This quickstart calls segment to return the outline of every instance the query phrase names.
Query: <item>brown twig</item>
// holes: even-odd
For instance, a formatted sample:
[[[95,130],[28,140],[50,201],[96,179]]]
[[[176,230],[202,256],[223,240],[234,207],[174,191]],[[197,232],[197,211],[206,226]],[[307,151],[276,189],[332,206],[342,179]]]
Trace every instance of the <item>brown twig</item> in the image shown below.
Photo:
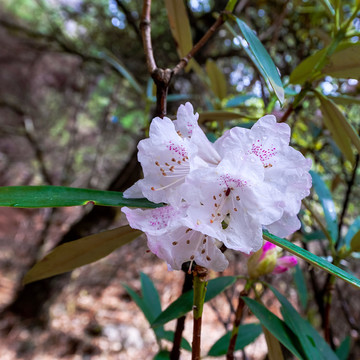
[[[186,315],[183,316],[177,319],[177,322],[175,330],[174,337],[173,346],[170,355],[170,360],[178,360],[180,357],[180,352],[182,336],[183,331],[184,331]],[[191,272],[189,275],[188,270],[184,271],[185,276],[182,290],[182,294],[192,289],[193,278],[193,274]]]
[[[175,75],[179,73],[182,69],[186,67],[186,66],[196,53],[202,48],[218,29],[225,21],[225,12],[222,12],[220,16],[217,18],[215,22],[204,35],[193,47],[189,53],[179,61],[179,62],[172,70],[172,74]]]
[[[245,308],[245,303],[242,297],[248,295],[251,285],[249,282],[245,285],[245,288],[240,292],[238,306],[236,310],[234,323],[229,345],[226,357],[227,360],[234,360],[234,354],[236,342],[238,334],[239,327],[241,323],[243,314],[244,306]]]

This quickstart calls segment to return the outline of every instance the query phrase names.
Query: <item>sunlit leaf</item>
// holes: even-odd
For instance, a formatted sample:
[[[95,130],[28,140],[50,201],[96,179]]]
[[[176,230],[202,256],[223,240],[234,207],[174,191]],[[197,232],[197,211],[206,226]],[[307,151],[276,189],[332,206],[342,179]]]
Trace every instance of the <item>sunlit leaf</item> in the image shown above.
[[[323,115],[324,122],[326,126],[329,130],[334,140],[347,159],[353,164],[354,164],[355,159],[353,151],[351,147],[351,142],[357,149],[358,153],[360,153],[360,140],[359,136],[355,130],[352,126],[347,120],[335,103],[330,100],[320,93],[316,91],[316,94],[320,101],[321,105],[320,109]]]
[[[263,234],[264,239],[270,242],[299,257],[318,268],[319,268],[359,288],[360,288],[360,281],[359,279],[327,261],[292,243],[287,240],[283,239],[264,231]]]
[[[250,323],[252,324],[244,324],[239,327],[238,334],[235,346],[235,351],[240,350],[247,346],[249,344],[253,342],[261,333],[262,329],[260,324]],[[230,343],[231,335],[231,330],[223,336],[218,340],[215,343],[208,352],[208,356],[219,356],[226,355]]]
[[[177,50],[180,57],[181,58],[187,55],[193,46],[191,31],[191,29],[185,5],[183,1],[173,0],[165,0],[165,4],[167,11],[170,26],[173,37],[176,43]]]
[[[300,341],[306,355],[310,359],[338,360],[337,356],[326,342],[310,324],[310,323],[301,317],[300,315],[286,298],[272,286],[268,285],[279,301],[282,305],[281,310],[282,315],[285,322],[290,329],[296,334]]]
[[[226,102],[225,107],[228,108],[237,107],[244,104],[246,101],[252,98],[257,98],[256,95],[253,95],[249,94],[247,95],[239,95],[231,98]]]
[[[54,249],[47,255],[30,269],[24,277],[23,282],[25,284],[70,271],[81,266],[94,262],[108,255],[118,248],[130,242],[142,234],[141,231],[132,229],[128,226],[123,226],[115,229],[102,232],[60,245]]]
[[[192,310],[193,302],[193,289],[181,295],[177,300],[176,300],[167,307],[152,324],[152,327],[160,326],[172,320],[180,317]],[[205,298],[205,302],[210,300],[219,294],[234,283],[237,278],[232,276],[225,276],[210,280],[207,285],[207,289]]]
[[[312,178],[313,186],[318,196],[324,212],[325,218],[327,225],[327,229],[334,243],[337,241],[338,233],[338,227],[337,216],[335,208],[335,205],[330,192],[324,181],[322,179],[320,175],[313,171],[310,172]]]
[[[110,206],[122,206],[135,207],[154,208],[162,205],[152,203],[146,199],[128,199],[124,198],[121,192],[107,191],[88,189],[64,187],[60,186],[8,186],[6,187],[0,187],[0,206],[27,208],[56,207],[75,206],[85,205],[91,203],[95,205]]]
[[[284,91],[282,83],[277,69],[272,59],[260,41],[251,29],[247,25],[247,24],[240,19],[236,18],[237,25],[238,25],[242,35],[246,41],[248,45],[243,44],[243,49],[251,51],[253,56],[252,60],[257,68],[261,70],[261,74],[265,75],[265,80],[269,82],[272,88],[275,93],[281,104],[284,102]]]
[[[261,324],[269,330],[286,348],[300,360],[306,360],[306,358],[303,354],[303,350],[299,341],[299,340],[292,330],[287,326],[285,322],[281,320],[267,309],[265,306],[250,298],[244,297],[244,300],[246,304],[255,316],[260,320]]]
[[[227,94],[227,85],[225,77],[223,73],[218,67],[215,62],[210,59],[209,58],[206,62],[206,71],[208,76],[210,80],[210,87],[214,94],[221,100],[225,98]]]

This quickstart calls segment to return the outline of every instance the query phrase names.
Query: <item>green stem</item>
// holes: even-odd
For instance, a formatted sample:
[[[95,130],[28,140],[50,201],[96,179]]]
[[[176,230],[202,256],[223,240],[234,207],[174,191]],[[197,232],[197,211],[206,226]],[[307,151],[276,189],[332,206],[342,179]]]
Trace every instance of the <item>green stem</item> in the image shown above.
[[[194,277],[193,284],[194,293],[193,304],[193,330],[192,353],[192,360],[200,360],[201,342],[201,330],[203,307],[205,298],[207,282],[207,274],[208,270],[200,266],[195,266],[193,273]]]

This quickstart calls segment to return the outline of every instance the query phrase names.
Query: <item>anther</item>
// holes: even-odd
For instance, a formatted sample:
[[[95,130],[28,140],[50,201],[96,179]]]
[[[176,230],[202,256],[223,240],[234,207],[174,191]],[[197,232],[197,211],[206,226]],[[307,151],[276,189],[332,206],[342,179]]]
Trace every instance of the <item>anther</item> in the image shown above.
[[[193,229],[189,228],[184,232],[187,233]]]
[[[179,242],[176,241],[172,242],[172,246],[173,244],[174,246],[178,244],[178,243]]]
[[[195,256],[193,255],[191,255],[190,258],[190,260],[194,260]]]
[[[153,187],[150,188],[152,189],[150,190],[155,191],[155,188]]]
[[[206,240],[207,241],[204,237],[203,242],[203,244],[206,244]]]
[[[190,244],[190,240],[186,240],[186,244]]]
[[[174,162],[176,162],[176,159],[174,158],[170,159]]]
[[[214,194],[213,199],[216,200],[216,196]]]
[[[236,200],[239,201],[240,199],[240,197],[238,196],[236,196]]]
[[[234,208],[234,211],[237,212],[238,211],[237,208]]]
[[[209,261],[211,261],[211,258],[208,256],[206,256],[206,259]]]
[[[201,252],[203,255],[205,253],[205,249],[204,248]]]
[[[165,165],[167,166],[171,166],[166,162]]]
[[[157,161],[154,163],[158,166],[160,166],[159,162]]]

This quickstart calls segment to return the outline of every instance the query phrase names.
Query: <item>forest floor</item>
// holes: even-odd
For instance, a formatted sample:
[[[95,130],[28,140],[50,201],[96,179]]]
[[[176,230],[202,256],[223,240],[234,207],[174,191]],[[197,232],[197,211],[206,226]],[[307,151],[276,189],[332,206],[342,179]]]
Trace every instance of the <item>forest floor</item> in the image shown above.
[[[180,295],[183,282],[183,273],[178,271],[168,272],[166,264],[147,251],[145,239],[139,238],[101,260],[73,271],[69,282],[65,284],[57,298],[52,301],[49,314],[50,318],[48,326],[44,329],[30,322],[25,324],[15,317],[7,315],[0,320],[2,335],[0,339],[0,360],[27,359],[43,360],[58,359],[89,359],[93,360],[138,359],[152,359],[159,349],[154,334],[144,316],[122,286],[123,282],[139,292],[140,288],[140,272],[147,274],[153,281],[160,295],[163,309]],[[0,306],[4,307],[11,302],[29,262],[28,255],[34,245],[30,245],[41,232],[43,218],[45,214],[43,210],[32,210],[0,208]],[[218,310],[225,320],[229,315],[229,303],[223,294],[205,305],[204,314],[202,345],[204,358],[213,343],[225,333],[225,327],[218,318],[214,308]],[[66,231],[72,220],[82,212],[77,208],[60,210],[48,236],[56,238]],[[263,334],[245,350],[249,360],[265,358],[266,346]],[[186,322],[184,336],[191,344],[192,332],[191,313]],[[190,359],[190,353],[183,350],[181,359]],[[231,291],[238,294],[243,284],[239,284]],[[166,329],[175,329],[175,321],[166,325]],[[170,343],[162,342],[162,347],[170,349]],[[247,317],[245,322],[256,322],[255,318]],[[235,296],[233,306],[238,302]],[[278,308],[272,309],[278,314]]]

